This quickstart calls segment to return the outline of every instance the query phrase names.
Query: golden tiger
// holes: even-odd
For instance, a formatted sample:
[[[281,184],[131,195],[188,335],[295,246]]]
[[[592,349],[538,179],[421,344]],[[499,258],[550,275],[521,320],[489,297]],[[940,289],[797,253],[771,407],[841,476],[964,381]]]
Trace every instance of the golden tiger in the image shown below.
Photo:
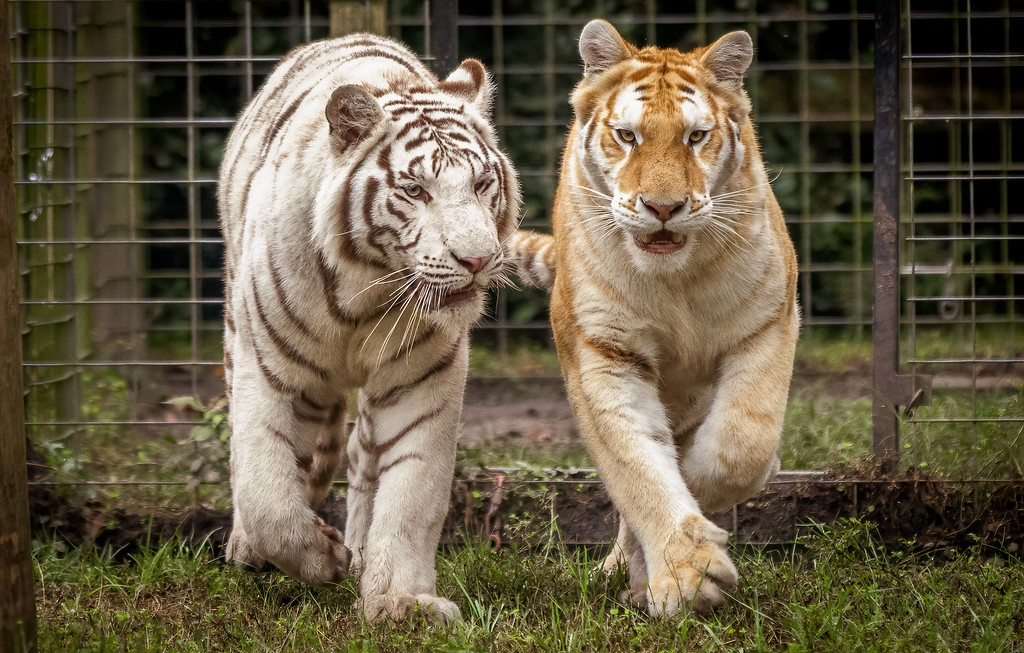
[[[576,117],[568,136],[553,213],[553,237],[520,231],[512,242],[522,277],[552,288],[551,317],[559,358],[581,434],[621,517],[619,536],[603,568],[628,564],[631,597],[654,614],[670,614],[690,606],[701,612],[724,601],[723,589],[735,585],[738,575],[726,552],[727,533],[706,518],[759,491],[778,469],[777,454],[799,329],[796,256],[758,148],[743,79],[754,52],[749,34],[738,30],[692,52],[630,45],[606,21],[594,20],[584,27],[578,46],[586,69],[571,98]]]

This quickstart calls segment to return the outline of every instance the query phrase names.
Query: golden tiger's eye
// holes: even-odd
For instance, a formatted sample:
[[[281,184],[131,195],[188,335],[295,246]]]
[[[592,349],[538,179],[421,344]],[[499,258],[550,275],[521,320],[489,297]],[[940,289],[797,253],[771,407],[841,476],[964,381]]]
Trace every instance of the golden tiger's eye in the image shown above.
[[[635,134],[631,130],[625,129],[617,129],[616,133],[621,140],[626,143],[634,143],[636,139]]]
[[[420,195],[422,191],[421,186],[415,184],[411,184],[404,187],[405,192],[411,197],[416,197]]]
[[[695,144],[699,143],[704,140],[707,134],[706,130],[695,130],[690,133],[689,140],[690,144]]]

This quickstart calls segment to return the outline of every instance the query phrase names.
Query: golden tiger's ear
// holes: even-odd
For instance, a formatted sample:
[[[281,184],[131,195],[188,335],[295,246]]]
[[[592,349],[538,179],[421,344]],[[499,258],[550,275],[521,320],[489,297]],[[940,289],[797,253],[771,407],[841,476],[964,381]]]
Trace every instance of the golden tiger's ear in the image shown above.
[[[466,59],[444,80],[439,83],[439,88],[444,92],[463,99],[475,105],[483,113],[487,114],[490,110],[493,92],[493,86],[486,68],[478,59]]]
[[[579,44],[580,55],[584,64],[584,73],[586,77],[605,71],[620,62],[630,57],[635,52],[635,48],[624,40],[613,26],[605,20],[596,19],[587,23],[580,35]]]
[[[337,88],[332,94],[326,105],[325,113],[329,126],[331,144],[339,154],[366,136],[372,129],[384,119],[384,113],[376,99],[362,87],[354,85],[345,85]]]
[[[715,79],[734,93],[741,93],[743,88],[743,79],[746,71],[751,63],[753,55],[753,43],[748,33],[744,31],[734,31],[723,36],[710,46],[701,57],[701,64],[712,73]]]

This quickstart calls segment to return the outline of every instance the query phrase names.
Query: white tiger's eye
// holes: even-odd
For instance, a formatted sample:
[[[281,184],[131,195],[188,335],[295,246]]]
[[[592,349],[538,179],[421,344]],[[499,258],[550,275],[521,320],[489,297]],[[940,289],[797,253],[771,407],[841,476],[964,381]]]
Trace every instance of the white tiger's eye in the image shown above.
[[[708,133],[706,130],[693,130],[689,136],[689,141],[691,145],[695,145],[703,141]]]
[[[405,192],[410,196],[414,198],[418,196],[422,193],[422,187],[416,184],[411,184],[404,187]]]
[[[480,180],[475,183],[474,188],[474,192],[481,193],[487,186],[489,181],[485,180]]]
[[[624,142],[628,144],[634,144],[636,140],[635,134],[631,130],[625,129],[617,129],[616,133],[620,139]]]

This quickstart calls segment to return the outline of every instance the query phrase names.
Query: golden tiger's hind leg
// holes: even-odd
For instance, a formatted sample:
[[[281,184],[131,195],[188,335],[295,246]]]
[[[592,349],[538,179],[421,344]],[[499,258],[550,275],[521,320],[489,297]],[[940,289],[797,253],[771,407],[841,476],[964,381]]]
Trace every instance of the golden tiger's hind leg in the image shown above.
[[[618,533],[613,544],[612,550],[601,565],[601,569],[605,574],[612,575],[622,568],[628,572],[629,586],[619,597],[622,602],[642,606],[646,604],[647,581],[646,561],[639,541],[624,519],[620,515]]]

